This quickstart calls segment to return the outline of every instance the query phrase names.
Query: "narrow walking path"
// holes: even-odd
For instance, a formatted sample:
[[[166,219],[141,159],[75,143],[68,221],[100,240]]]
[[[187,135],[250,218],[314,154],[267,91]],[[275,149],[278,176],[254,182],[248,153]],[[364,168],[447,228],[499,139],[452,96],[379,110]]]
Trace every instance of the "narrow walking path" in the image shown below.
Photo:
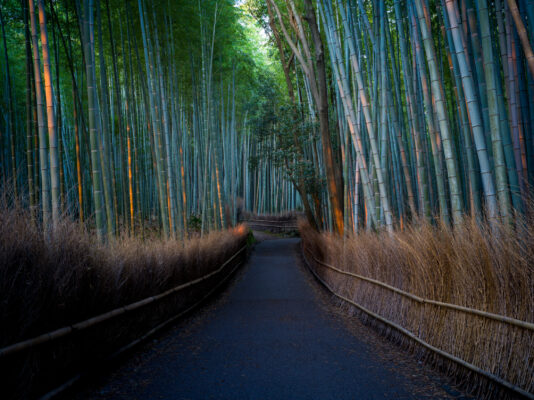
[[[84,393],[80,398],[147,399],[404,399],[466,398],[449,389],[441,380],[413,361],[396,363],[391,361],[404,354],[384,340],[378,349],[368,337],[375,333],[363,326],[354,331],[341,322],[339,317],[325,309],[318,286],[299,263],[298,256],[298,239],[266,240],[256,246],[248,265],[222,299],[206,311],[168,332],[155,343],[147,346],[105,380],[100,387]]]

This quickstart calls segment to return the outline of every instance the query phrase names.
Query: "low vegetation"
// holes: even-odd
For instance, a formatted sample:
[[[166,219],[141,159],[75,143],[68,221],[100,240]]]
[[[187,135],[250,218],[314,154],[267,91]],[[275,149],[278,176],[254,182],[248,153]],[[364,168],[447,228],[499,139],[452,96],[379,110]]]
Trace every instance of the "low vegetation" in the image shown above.
[[[318,233],[302,222],[300,228],[306,257],[318,275],[339,294],[407,329],[426,342],[510,382],[529,392],[534,392],[534,376],[532,372],[534,353],[532,346],[534,335],[532,331],[482,317],[428,304],[421,304],[372,283],[338,273],[314,261],[311,255],[342,270],[372,278],[424,298],[450,303],[534,323],[534,225],[524,221],[517,230],[507,226],[488,227],[468,218],[455,230],[445,225],[433,226],[427,223],[415,224],[393,234],[362,233],[342,240],[328,233]],[[471,384],[480,393],[498,397],[504,395],[488,382],[480,382],[479,377],[451,363],[444,363],[415,345],[414,350],[422,357],[430,357],[437,365],[446,366],[448,372]],[[406,337],[362,315],[365,320],[379,326],[383,332],[407,345]],[[350,311],[358,313],[354,306]]]
[[[129,237],[123,237],[105,245],[71,221],[63,220],[56,231],[45,237],[41,229],[34,226],[26,212],[3,209],[0,213],[0,327],[0,348],[88,318],[162,292],[178,285],[203,276],[218,268],[246,243],[247,229],[242,225],[232,229],[210,233],[204,237],[183,241],[152,239],[144,241]],[[32,376],[36,376],[36,387],[47,388],[50,382],[43,384],[44,379],[40,372],[60,362],[63,366],[57,370],[59,376],[82,360],[86,363],[92,360],[87,355],[103,356],[113,349],[141,335],[163,320],[186,308],[201,298],[231,270],[229,269],[201,284],[172,296],[167,300],[114,322],[105,323],[90,329],[86,336],[78,333],[73,342],[62,340],[60,347],[47,346],[12,356],[17,360],[0,360],[0,369],[3,377],[17,375],[18,387],[7,388],[19,393],[29,389]],[[47,351],[54,352],[54,362],[50,365],[48,357]],[[10,371],[3,371],[10,361]]]

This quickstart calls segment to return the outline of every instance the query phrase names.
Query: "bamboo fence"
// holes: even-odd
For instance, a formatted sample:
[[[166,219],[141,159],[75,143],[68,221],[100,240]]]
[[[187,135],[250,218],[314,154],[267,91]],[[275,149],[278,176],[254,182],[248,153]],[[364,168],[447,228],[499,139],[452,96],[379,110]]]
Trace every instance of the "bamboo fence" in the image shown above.
[[[343,270],[320,260],[303,243],[302,248],[304,261],[312,273],[333,295],[346,302],[386,325],[393,328],[430,351],[478,374],[526,398],[534,400],[534,394],[498,376],[480,368],[423,340],[415,334],[402,326],[381,316],[349,298],[338,293],[322,278],[319,275],[310,264],[306,255],[307,252],[316,264],[321,265],[335,272],[361,280],[376,285],[421,304],[427,304],[438,307],[446,308],[512,325],[530,331],[534,331],[534,325],[533,323],[475,309],[471,308],[424,298],[415,295],[377,280]]]
[[[0,358],[46,343],[86,329],[108,320],[156,302],[170,295],[202,282],[218,274],[232,261],[248,247],[245,245],[217,269],[203,276],[172,288],[158,295],[148,297],[125,306],[120,307],[110,311],[77,323],[72,325],[63,327],[50,332],[45,333],[36,337],[13,344],[0,349]]]

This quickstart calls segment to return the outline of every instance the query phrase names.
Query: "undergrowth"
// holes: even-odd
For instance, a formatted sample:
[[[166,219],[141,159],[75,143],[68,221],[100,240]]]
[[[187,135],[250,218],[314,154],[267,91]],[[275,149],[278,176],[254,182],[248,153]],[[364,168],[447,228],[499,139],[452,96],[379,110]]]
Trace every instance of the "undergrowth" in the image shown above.
[[[45,233],[34,225],[26,211],[5,208],[0,213],[0,348],[86,319],[145,298],[205,275],[218,268],[248,241],[247,228],[242,225],[235,228],[184,241],[153,239],[142,240],[134,237],[123,236],[104,244],[98,242],[95,237],[70,220],[64,219],[55,230]],[[169,301],[148,310],[142,310],[129,317],[134,322],[122,320],[118,323],[103,324],[90,332],[91,339],[81,345],[97,348],[93,352],[103,355],[109,350],[132,339],[199,299],[228,274],[226,270],[207,282],[173,296]],[[14,397],[32,397],[36,386],[46,387],[51,384],[39,376],[42,372],[47,373],[49,354],[36,354],[32,350],[5,360],[0,359],[0,367],[3,377],[11,376],[17,384],[11,388]],[[79,344],[72,343],[74,350],[58,341],[57,348],[42,350],[54,352],[54,360],[71,367],[87,355]]]
[[[444,225],[434,226],[425,222],[415,224],[393,234],[366,232],[343,239],[327,233],[317,233],[301,220],[299,224],[304,248],[309,249],[320,260],[344,270],[372,278],[424,298],[450,303],[534,323],[534,224],[522,221],[514,227],[502,225],[492,227],[467,218],[461,225],[455,228]],[[534,392],[534,332],[526,329],[478,316],[427,304],[422,304],[376,285],[331,270],[317,263],[306,253],[315,270],[335,291],[383,317],[407,329],[428,343],[458,357],[527,391]],[[481,396],[499,398],[505,394],[500,388],[459,366],[429,354],[411,343],[400,333],[385,327],[365,315],[360,316],[394,339],[412,348],[419,356],[430,359],[473,389]],[[355,307],[349,306],[351,312],[360,314]]]

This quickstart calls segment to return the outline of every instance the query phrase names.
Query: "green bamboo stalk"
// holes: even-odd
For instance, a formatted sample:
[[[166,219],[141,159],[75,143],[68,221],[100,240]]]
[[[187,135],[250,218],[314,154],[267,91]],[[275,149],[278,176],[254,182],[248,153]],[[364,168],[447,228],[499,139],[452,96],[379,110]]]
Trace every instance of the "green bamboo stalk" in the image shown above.
[[[161,221],[164,236],[168,238],[169,234],[168,203],[167,205],[165,170],[164,172],[162,149],[162,143],[161,139],[159,114],[157,104],[156,85],[156,81],[153,70],[153,63],[150,56],[150,44],[146,31],[148,26],[145,22],[145,13],[143,9],[142,0],[138,0],[139,13],[140,17],[140,23],[142,34],[145,59],[145,64],[148,88],[149,107],[151,123],[151,128],[153,132],[155,145],[154,144],[157,183],[157,187],[160,207]]]
[[[92,39],[94,36],[94,24],[93,19],[94,5],[93,0],[84,0],[84,12],[82,20],[83,32],[82,41],[84,49],[87,87],[89,132],[91,158],[92,182],[94,208],[97,236],[99,240],[104,240],[104,220],[102,200],[102,180],[100,166],[100,152],[98,143],[99,131],[97,102],[97,93],[95,84],[94,57],[94,43]],[[79,0],[76,0],[77,6],[80,10]]]
[[[487,152],[479,103],[475,93],[475,86],[473,78],[467,64],[467,60],[462,43],[461,32],[458,25],[457,12],[456,5],[450,0],[445,0],[446,8],[448,13],[455,50],[452,54],[457,57],[468,110],[479,162],[487,209],[490,220],[495,220],[499,213],[491,168]]]
[[[33,125],[32,116],[33,112],[32,95],[33,90],[32,73],[32,55],[30,31],[28,22],[29,16],[28,4],[25,0],[21,0],[23,11],[26,58],[25,66],[26,76],[26,87],[25,91],[26,99],[26,157],[27,171],[28,187],[30,214],[32,222],[35,223],[37,207],[36,192],[34,180],[34,168],[35,168],[33,160]]]
[[[16,137],[13,105],[15,102],[12,84],[10,62],[8,54],[8,48],[5,29],[5,24],[1,6],[0,8],[0,27],[2,31],[2,35],[4,44],[4,56],[6,64],[7,102],[8,116],[8,125],[11,157],[12,181],[15,201],[18,202],[18,179],[16,153]]]
[[[49,184],[50,176],[48,167],[49,163],[48,144],[48,139],[45,128],[45,119],[43,107],[44,103],[41,76],[41,64],[40,59],[37,26],[37,18],[35,14],[35,6],[33,0],[29,0],[29,10],[30,14],[33,56],[33,63],[35,87],[36,104],[38,125],[39,145],[39,159],[41,182],[41,203],[43,219],[43,225],[46,229],[49,227],[51,215],[50,196],[50,188]]]
[[[486,82],[491,136],[493,148],[494,164],[495,174],[500,211],[503,218],[506,222],[510,222],[511,212],[511,207],[504,153],[501,136],[501,127],[499,119],[499,109],[497,99],[496,81],[501,78],[497,75],[494,63],[494,56],[487,1],[485,0],[477,0],[477,6],[483,51],[482,52]]]
[[[455,224],[460,223],[463,211],[458,173],[457,161],[455,153],[450,124],[448,119],[444,97],[443,86],[438,71],[434,45],[428,24],[424,15],[428,13],[428,10],[421,0],[415,0],[415,6],[416,10],[426,55],[435,107],[442,140],[446,163],[453,220]]]
[[[45,95],[48,127],[48,140],[49,146],[51,194],[52,222],[54,229],[57,225],[60,217],[60,186],[59,171],[58,148],[58,137],[57,137],[55,109],[53,95],[52,76],[50,62],[50,56],[48,42],[48,34],[47,30],[45,9],[43,0],[38,0],[38,7],[41,37],[41,43],[43,59],[43,71]]]

